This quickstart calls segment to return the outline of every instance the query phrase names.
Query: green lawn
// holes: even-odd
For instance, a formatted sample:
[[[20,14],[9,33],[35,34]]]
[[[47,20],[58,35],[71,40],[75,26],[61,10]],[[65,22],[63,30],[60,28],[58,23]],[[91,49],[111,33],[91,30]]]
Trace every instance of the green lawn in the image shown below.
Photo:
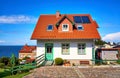
[[[0,69],[0,78],[21,78],[26,75],[29,74],[30,74],[30,72],[26,72],[22,73],[19,74],[19,73],[15,75],[11,75],[9,71],[4,71],[4,69]]]

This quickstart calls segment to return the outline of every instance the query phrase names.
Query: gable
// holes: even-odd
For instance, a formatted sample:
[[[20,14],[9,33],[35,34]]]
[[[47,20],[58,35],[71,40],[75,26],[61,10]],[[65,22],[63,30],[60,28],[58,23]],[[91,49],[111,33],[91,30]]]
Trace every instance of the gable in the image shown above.
[[[72,32],[73,30],[73,26],[71,22],[66,18],[59,24],[58,28],[58,32],[64,32],[63,29],[63,25],[66,25],[64,24],[68,25],[68,31],[66,32]]]

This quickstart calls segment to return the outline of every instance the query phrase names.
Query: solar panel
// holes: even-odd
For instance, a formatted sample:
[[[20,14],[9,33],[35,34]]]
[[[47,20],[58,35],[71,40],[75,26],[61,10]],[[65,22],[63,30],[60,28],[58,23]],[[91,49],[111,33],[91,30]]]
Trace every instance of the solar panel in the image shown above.
[[[85,23],[90,23],[90,21],[88,17],[89,16],[82,16],[82,22]]]
[[[74,16],[73,19],[74,17],[74,22],[77,23],[82,23],[82,20],[80,16]]]
[[[52,25],[48,25],[47,30],[52,30],[53,28],[53,26]]]

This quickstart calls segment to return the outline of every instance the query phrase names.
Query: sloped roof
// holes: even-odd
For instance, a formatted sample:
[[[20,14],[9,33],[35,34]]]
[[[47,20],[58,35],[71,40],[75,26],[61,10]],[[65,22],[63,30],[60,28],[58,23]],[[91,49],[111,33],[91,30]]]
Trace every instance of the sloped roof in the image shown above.
[[[31,37],[31,39],[100,39],[100,36],[98,30],[97,31],[98,26],[96,22],[97,21],[92,20],[91,16],[88,14],[64,14],[66,15],[62,14],[61,14],[59,18],[56,18],[56,15],[40,15],[40,16],[37,23],[33,33]],[[61,33],[63,32],[58,32],[58,28],[56,26],[57,22],[58,24],[60,20],[61,22],[61,18],[62,19],[66,16],[70,21],[74,22],[73,16],[88,16],[91,22],[92,23],[87,24],[83,24],[81,25],[85,28],[84,29],[83,31],[79,31],[76,29],[73,30],[73,32],[65,32]],[[50,24],[54,25],[53,26],[53,30],[51,31],[47,31],[47,26]]]
[[[36,46],[28,46],[26,43],[26,45],[22,47],[22,49],[18,52],[21,53],[32,53],[32,51],[36,50]]]

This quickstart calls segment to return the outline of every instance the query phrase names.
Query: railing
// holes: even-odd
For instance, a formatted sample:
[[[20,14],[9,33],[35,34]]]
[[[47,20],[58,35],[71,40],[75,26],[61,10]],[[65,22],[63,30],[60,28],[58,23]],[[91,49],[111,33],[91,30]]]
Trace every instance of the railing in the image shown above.
[[[35,59],[36,62],[36,65],[39,66],[43,65],[45,61],[45,54],[41,54],[40,56],[36,57],[36,61]]]
[[[104,60],[100,59],[102,60],[97,59],[93,59],[90,61],[93,61],[97,64],[101,64],[105,63],[109,62],[107,63],[114,61],[115,62],[120,61],[120,60]]]
[[[45,55],[43,54],[37,57],[36,58],[34,63],[32,63],[21,65],[15,66],[10,69],[11,73],[11,74],[15,74],[21,71],[33,69],[37,67],[42,65],[45,61]]]

